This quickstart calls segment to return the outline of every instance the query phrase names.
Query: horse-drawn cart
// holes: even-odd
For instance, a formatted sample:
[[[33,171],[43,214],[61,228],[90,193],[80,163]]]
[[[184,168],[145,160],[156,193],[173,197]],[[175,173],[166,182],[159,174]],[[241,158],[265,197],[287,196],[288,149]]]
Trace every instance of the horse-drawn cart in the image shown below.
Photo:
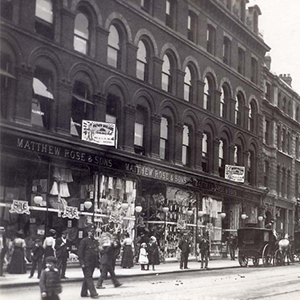
[[[250,228],[244,228],[238,229],[238,258],[240,266],[247,267],[249,259],[252,259],[253,265],[258,267],[261,258],[264,266],[268,266],[272,264],[277,265],[281,259],[281,254],[279,250],[278,243],[271,229],[248,227]]]

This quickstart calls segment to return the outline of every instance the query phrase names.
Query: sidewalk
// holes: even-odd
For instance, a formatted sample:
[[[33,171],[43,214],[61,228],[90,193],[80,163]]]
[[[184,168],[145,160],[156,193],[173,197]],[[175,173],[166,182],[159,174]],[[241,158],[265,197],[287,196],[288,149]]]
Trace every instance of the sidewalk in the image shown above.
[[[149,271],[142,271],[139,265],[135,265],[132,269],[124,269],[117,265],[115,271],[118,278],[130,277],[143,276],[147,276],[155,274],[162,274],[184,272],[191,272],[200,271],[201,263],[194,260],[188,262],[188,269],[183,269],[182,271],[179,267],[179,262],[168,262],[155,266],[155,271],[151,271],[151,266]],[[29,271],[27,271],[27,274],[11,274],[5,273],[5,277],[0,277],[0,289],[8,288],[12,288],[26,286],[38,285],[39,279],[37,279],[37,271],[35,272],[34,277],[29,279]],[[229,259],[214,259],[209,262],[209,270],[223,269],[230,268],[236,268],[240,266],[237,260],[233,261]],[[68,268],[67,267],[66,276],[70,279],[62,280],[62,282],[73,282],[82,281],[83,276],[82,271],[79,266]],[[94,278],[97,279],[99,278],[100,272],[97,268],[94,273]]]

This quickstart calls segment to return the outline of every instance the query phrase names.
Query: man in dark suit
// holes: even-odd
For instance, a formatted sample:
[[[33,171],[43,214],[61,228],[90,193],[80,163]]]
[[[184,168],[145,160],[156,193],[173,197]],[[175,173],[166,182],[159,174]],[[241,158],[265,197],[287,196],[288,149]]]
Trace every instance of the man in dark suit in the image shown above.
[[[67,264],[67,260],[69,256],[68,246],[67,241],[67,233],[65,230],[62,234],[61,238],[58,238],[56,241],[55,247],[56,251],[56,256],[58,261],[57,264],[58,269],[60,273],[61,279],[69,279],[65,276]]]
[[[122,285],[122,283],[120,283],[116,277],[114,270],[115,264],[116,255],[116,251],[118,247],[118,243],[112,239],[110,243],[110,245],[104,246],[100,249],[101,259],[101,274],[97,283],[97,289],[103,289],[103,282],[107,277],[107,273],[109,273],[112,281],[115,287],[118,287]]]
[[[83,271],[84,277],[81,290],[81,297],[88,297],[88,290],[89,290],[91,298],[96,299],[100,297],[97,293],[94,285],[93,278],[93,273],[95,268],[99,266],[99,260],[98,241],[94,239],[95,227],[92,225],[90,225],[87,230],[88,236],[82,239],[79,245],[78,254],[80,265]]]
[[[180,242],[179,243],[179,249],[181,250],[180,265],[180,269],[185,268],[183,269],[188,269],[188,258],[191,248],[190,249],[190,244],[188,238],[188,234],[186,233],[185,232]]]

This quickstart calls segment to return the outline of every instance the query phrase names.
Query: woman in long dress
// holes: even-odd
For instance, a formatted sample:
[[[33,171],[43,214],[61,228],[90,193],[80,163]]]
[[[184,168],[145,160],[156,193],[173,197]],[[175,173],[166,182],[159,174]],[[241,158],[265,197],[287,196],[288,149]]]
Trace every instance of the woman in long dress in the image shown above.
[[[19,231],[18,231],[15,239],[13,240],[12,245],[12,250],[11,248],[12,254],[7,268],[7,272],[11,274],[22,274],[26,273],[26,265],[25,258],[26,244],[24,239],[23,238],[23,231],[21,230]]]
[[[129,268],[133,267],[133,253],[132,246],[133,242],[128,233],[126,233],[125,238],[122,245],[123,245],[123,253],[121,263],[122,268]]]

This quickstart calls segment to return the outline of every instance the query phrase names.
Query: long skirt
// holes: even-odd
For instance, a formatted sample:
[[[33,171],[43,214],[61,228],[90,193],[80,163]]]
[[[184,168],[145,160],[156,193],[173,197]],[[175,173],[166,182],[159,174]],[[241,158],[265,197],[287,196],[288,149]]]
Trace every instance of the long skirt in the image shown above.
[[[10,262],[7,268],[7,272],[11,274],[22,274],[26,273],[26,266],[24,254],[24,249],[21,247],[16,247],[15,245],[11,258]]]
[[[125,246],[124,246],[122,259],[121,262],[121,266],[124,268],[129,268],[133,267],[133,254],[132,247],[131,245],[127,245]]]

